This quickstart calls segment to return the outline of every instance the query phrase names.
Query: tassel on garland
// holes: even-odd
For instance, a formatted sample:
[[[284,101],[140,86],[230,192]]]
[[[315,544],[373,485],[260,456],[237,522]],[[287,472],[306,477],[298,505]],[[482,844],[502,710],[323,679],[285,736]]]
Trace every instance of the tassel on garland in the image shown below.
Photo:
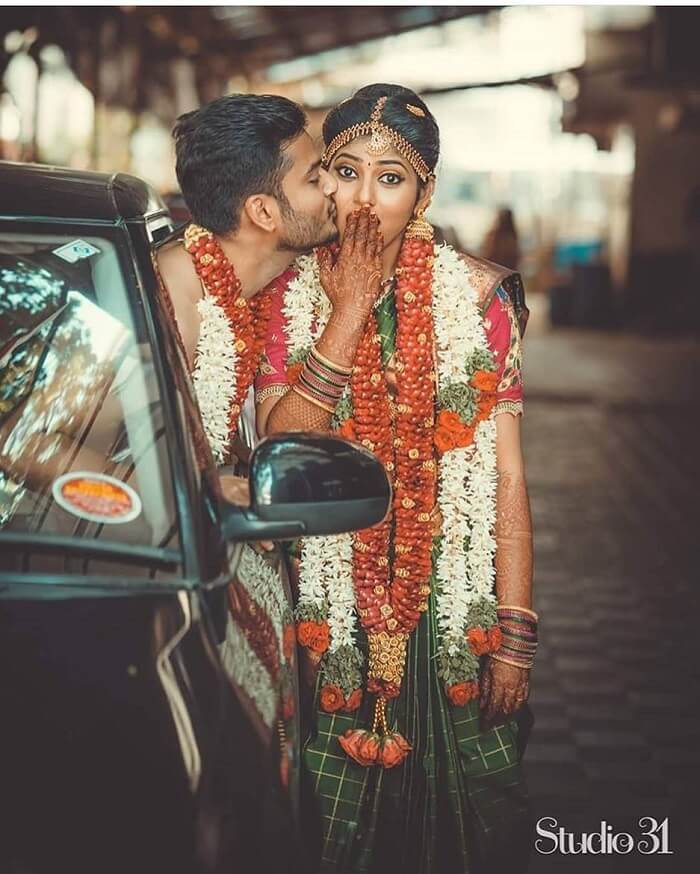
[[[401,763],[406,758],[412,747],[400,733],[389,730],[386,718],[386,697],[378,696],[375,703],[375,710],[372,730],[360,729],[350,729],[338,738],[343,749],[354,761],[363,766],[368,767],[375,764],[385,768],[391,768]]]

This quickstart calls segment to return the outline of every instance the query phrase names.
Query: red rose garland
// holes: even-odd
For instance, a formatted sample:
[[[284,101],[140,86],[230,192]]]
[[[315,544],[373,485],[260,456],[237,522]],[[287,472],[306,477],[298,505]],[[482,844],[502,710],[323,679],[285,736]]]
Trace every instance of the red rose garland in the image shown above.
[[[197,225],[190,225],[185,234],[185,246],[192,258],[196,272],[211,297],[221,306],[231,325],[237,357],[236,392],[229,411],[229,426],[231,439],[236,435],[241,410],[254,379],[265,344],[271,304],[270,294],[265,290],[250,299],[244,298],[241,293],[242,289],[233,267],[215,236],[209,231]]]

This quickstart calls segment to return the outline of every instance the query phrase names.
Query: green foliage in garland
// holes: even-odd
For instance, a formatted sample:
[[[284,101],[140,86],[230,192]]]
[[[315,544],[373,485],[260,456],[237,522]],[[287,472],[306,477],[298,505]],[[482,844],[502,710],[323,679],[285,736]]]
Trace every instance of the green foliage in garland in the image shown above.
[[[324,660],[323,667],[324,682],[339,687],[346,698],[356,689],[361,688],[363,683],[362,674],[362,669],[364,662],[364,656],[358,649],[350,645],[340,646],[336,651],[327,653]]]

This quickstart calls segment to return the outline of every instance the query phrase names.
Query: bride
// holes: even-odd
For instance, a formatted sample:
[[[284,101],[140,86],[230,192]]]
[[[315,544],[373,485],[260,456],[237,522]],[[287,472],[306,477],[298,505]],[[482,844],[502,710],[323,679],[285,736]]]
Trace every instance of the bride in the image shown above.
[[[336,179],[337,220],[343,243],[300,257],[274,296],[265,357],[256,382],[258,428],[261,434],[303,429],[335,431],[362,444],[381,458],[394,483],[394,508],[382,524],[356,534],[305,540],[298,553],[297,637],[315,673],[313,711],[303,755],[312,797],[322,820],[322,871],[478,872],[525,864],[530,844],[530,811],[520,764],[524,745],[517,718],[528,697],[530,671],[537,644],[537,615],[532,609],[532,535],[520,439],[522,400],[519,278],[510,270],[437,244],[424,214],[434,192],[440,132],[427,106],[412,90],[379,84],[366,87],[331,111],[325,121],[323,165]],[[342,293],[348,275],[355,279],[352,300]]]

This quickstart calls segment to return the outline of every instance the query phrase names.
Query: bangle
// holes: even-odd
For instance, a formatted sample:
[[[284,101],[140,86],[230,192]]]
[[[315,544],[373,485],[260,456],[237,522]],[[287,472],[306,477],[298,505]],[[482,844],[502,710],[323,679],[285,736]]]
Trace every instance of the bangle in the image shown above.
[[[324,403],[324,402],[306,393],[300,389],[298,385],[294,385],[291,390],[298,394],[299,396],[332,415],[335,411],[335,407]]]
[[[296,386],[300,394],[326,411],[333,413],[350,379],[351,372],[342,372],[333,365],[325,364],[326,359],[321,360],[313,347],[298,377]]]
[[[532,663],[528,664],[522,663],[514,659],[510,659],[506,657],[501,656],[497,653],[491,653],[490,656],[493,660],[497,661],[517,667],[528,670],[532,669]]]
[[[513,611],[517,613],[523,613],[533,618],[537,622],[539,618],[537,613],[531,609],[515,605],[498,604],[496,608],[497,612],[504,611]]]
[[[345,375],[349,377],[352,373],[352,366],[348,368],[342,365],[340,365],[332,361],[321,354],[316,347],[312,347],[310,355],[311,354],[322,364],[331,369],[336,371],[337,373]]]

